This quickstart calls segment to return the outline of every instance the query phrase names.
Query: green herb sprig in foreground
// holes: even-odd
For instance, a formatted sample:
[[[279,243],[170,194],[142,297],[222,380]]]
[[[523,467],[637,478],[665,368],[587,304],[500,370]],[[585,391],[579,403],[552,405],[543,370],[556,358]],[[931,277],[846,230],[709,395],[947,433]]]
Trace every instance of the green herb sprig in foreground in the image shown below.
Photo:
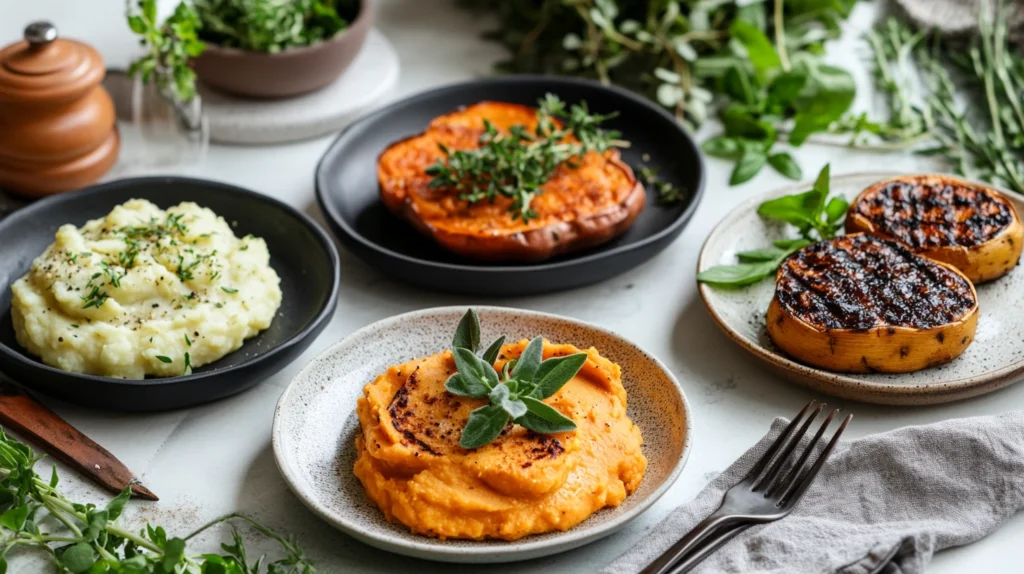
[[[830,168],[827,164],[819,174],[813,188],[809,191],[785,196],[762,203],[758,209],[758,214],[765,218],[781,221],[797,227],[801,238],[776,241],[769,247],[737,253],[738,264],[715,266],[698,273],[697,278],[699,282],[720,286],[735,287],[750,285],[772,275],[783,261],[794,252],[814,242],[833,238],[842,228],[842,223],[849,204],[843,197],[837,196],[830,198]]]
[[[161,25],[157,20],[157,0],[127,0],[127,21],[132,31],[140,36],[140,43],[147,48],[147,54],[132,62],[127,73],[133,77],[138,75],[144,83],[155,81],[158,88],[180,102],[189,102],[196,95],[195,74],[189,65],[189,59],[202,53],[206,45],[198,39],[197,32],[200,25],[197,15],[190,5],[184,2],[179,3],[174,12]]]
[[[581,353],[542,360],[543,338],[538,336],[530,342],[519,357],[505,363],[500,374],[493,367],[506,337],[500,337],[487,348],[481,358],[476,353],[480,343],[480,329],[478,315],[471,308],[461,319],[452,342],[452,352],[458,371],[445,382],[446,389],[454,395],[476,398],[488,398],[489,404],[472,411],[460,438],[460,446],[467,449],[479,448],[495,440],[511,421],[537,433],[548,434],[572,431],[577,428],[573,421],[542,401],[556,392],[577,373],[586,361],[588,355]]]
[[[445,159],[427,167],[426,174],[432,176],[430,187],[456,190],[461,199],[473,203],[483,200],[493,201],[500,196],[514,198],[509,210],[513,219],[521,218],[524,222],[537,217],[530,207],[532,199],[542,191],[541,186],[550,179],[561,163],[579,161],[587,152],[603,152],[611,148],[627,144],[619,139],[619,132],[602,129],[601,124],[618,114],[591,114],[585,102],[568,107],[555,95],[549,94],[538,103],[536,128],[532,131],[520,125],[510,127],[507,133],[500,131],[488,121],[484,120],[485,131],[480,138],[480,147],[467,150],[452,150],[441,144]]]
[[[7,436],[0,429],[0,573],[8,571],[8,559],[21,550],[35,550],[49,557],[60,572],[82,574],[316,574],[316,569],[295,542],[244,516],[232,514],[215,519],[185,537],[173,537],[162,527],[147,524],[139,533],[121,526],[118,520],[130,499],[130,491],[126,489],[104,506],[72,502],[56,489],[60,480],[54,468],[48,481],[36,474],[34,467],[40,459],[27,445]],[[221,544],[221,552],[195,555],[187,553],[187,542],[202,532],[222,523],[232,524],[232,544]],[[248,559],[244,539],[233,522],[245,522],[257,532],[279,543],[284,556],[272,561],[263,556]]]

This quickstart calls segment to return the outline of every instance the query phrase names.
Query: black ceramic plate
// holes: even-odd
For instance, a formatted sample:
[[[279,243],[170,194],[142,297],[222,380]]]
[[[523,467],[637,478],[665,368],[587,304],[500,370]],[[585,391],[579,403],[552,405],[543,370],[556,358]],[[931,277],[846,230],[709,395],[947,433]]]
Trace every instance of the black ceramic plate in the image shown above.
[[[318,166],[316,177],[317,197],[339,239],[366,262],[396,279],[432,289],[482,295],[527,294],[565,289],[597,282],[625,272],[661,251],[679,235],[698,205],[704,186],[704,169],[697,146],[670,114],[645,98],[625,90],[585,80],[547,76],[512,76],[487,79],[443,87],[396,102],[348,126],[329,148]],[[633,144],[621,154],[634,169],[646,165],[658,170],[658,176],[689,192],[686,201],[670,207],[654,205],[656,193],[648,189],[648,204],[627,233],[601,246],[534,264],[489,264],[462,258],[448,252],[390,213],[379,199],[376,160],[391,143],[423,131],[431,119],[462,106],[488,100],[534,105],[547,93],[554,93],[570,104],[585,100],[594,113],[620,112],[618,117],[606,124]]]
[[[275,373],[299,355],[326,325],[336,305],[339,282],[339,257],[328,235],[307,216],[272,198],[251,191],[216,182],[176,177],[154,177],[121,180],[45,199],[20,210],[0,221],[0,284],[7,286],[0,298],[0,371],[21,385],[74,403],[114,410],[151,411],[178,408],[219,399],[251,387]],[[270,327],[244,343],[240,349],[215,362],[196,369],[190,376],[128,380],[68,373],[45,365],[16,344],[10,313],[11,293],[9,285],[26,273],[32,261],[52,243],[58,226],[69,223],[79,225],[109,213],[114,206],[133,198],[148,199],[164,209],[187,200],[209,208],[229,221],[238,236],[251,233],[266,240],[271,256],[271,264],[281,279],[282,305]]]

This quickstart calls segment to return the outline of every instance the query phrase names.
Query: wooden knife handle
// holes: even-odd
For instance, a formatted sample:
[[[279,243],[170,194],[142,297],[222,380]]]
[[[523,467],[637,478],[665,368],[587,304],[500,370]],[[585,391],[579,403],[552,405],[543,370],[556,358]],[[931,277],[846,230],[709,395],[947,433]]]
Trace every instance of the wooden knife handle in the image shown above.
[[[10,385],[0,385],[0,422],[43,447],[47,453],[81,472],[109,490],[119,492],[131,484],[134,493],[140,497],[156,500],[154,495],[139,485],[129,470],[107,450],[79,431],[38,401]]]

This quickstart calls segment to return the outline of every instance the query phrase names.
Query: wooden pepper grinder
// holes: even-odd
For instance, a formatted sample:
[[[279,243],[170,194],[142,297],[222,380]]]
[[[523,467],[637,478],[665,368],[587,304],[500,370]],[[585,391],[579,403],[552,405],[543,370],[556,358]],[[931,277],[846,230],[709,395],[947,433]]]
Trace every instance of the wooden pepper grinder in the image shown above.
[[[78,41],[58,39],[57,28],[49,22],[35,22],[25,28],[24,39],[0,49],[0,187],[28,197],[38,197],[78,189],[96,181],[111,168],[117,157],[119,146],[114,107],[108,93],[99,85],[105,74],[104,61],[95,49]]]

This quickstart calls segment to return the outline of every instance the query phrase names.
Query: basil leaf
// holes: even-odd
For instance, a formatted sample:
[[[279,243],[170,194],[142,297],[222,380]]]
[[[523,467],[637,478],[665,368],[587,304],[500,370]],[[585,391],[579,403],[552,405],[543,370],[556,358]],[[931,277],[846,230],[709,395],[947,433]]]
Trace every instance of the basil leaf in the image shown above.
[[[842,197],[837,196],[830,199],[826,207],[825,211],[828,222],[834,224],[844,217],[850,204]]]
[[[750,263],[742,263],[734,265],[722,265],[709,268],[697,274],[696,281],[721,286],[746,286],[757,282],[773,274],[779,265],[778,259],[773,261]]]
[[[573,431],[577,428],[573,421],[555,409],[537,399],[525,396],[522,400],[529,412],[514,420],[516,423],[530,430],[543,434],[548,434]]]
[[[806,73],[799,71],[791,71],[779,74],[773,81],[768,90],[769,105],[777,106],[781,108],[788,107],[800,94],[807,80]]]
[[[758,208],[758,214],[763,217],[780,220],[800,227],[812,221],[818,199],[818,192],[813,190],[803,193],[788,195],[763,202]]]
[[[505,336],[503,335],[497,339],[487,348],[483,354],[483,359],[484,361],[493,365],[497,359],[501,348],[505,340]]]
[[[726,135],[740,137],[767,143],[775,141],[776,136],[776,130],[766,122],[759,121],[748,111],[738,104],[731,104],[722,111],[721,118],[726,131]]]
[[[61,552],[60,557],[61,565],[73,574],[81,574],[89,570],[96,562],[96,556],[91,545],[84,542],[80,542],[76,544],[68,547]]]
[[[833,122],[841,118],[853,102],[856,88],[852,76],[846,71],[836,67],[822,64],[818,65],[805,64],[804,67],[808,77],[799,97],[792,103],[796,111],[794,127],[790,134],[789,143],[798,147],[813,133],[826,130]]]
[[[472,351],[467,348],[456,348],[453,354],[457,369],[463,376],[471,378],[491,388],[500,383],[499,382],[498,376],[492,365],[484,361],[475,355]]]
[[[773,241],[773,245],[778,248],[789,252],[793,252],[807,245],[811,244],[811,241],[803,238],[796,238],[798,239],[779,240]]]
[[[789,179],[798,180],[803,179],[802,170],[793,158],[789,153],[778,153],[770,156],[768,159],[769,164],[778,172]]]
[[[587,359],[587,353],[578,353],[562,357],[554,357],[544,361],[538,369],[534,380],[537,386],[531,396],[541,399],[551,396],[576,375],[585,363]]]
[[[705,141],[701,146],[703,151],[710,156],[733,160],[738,159],[742,152],[742,147],[737,139],[722,135],[713,137]]]
[[[478,408],[471,412],[466,425],[461,433],[460,446],[466,449],[474,449],[485,445],[497,438],[505,427],[509,419],[509,415],[500,406],[488,405]]]
[[[781,66],[781,61],[773,45],[764,32],[745,20],[735,20],[729,29],[731,33],[746,49],[749,60],[753,65],[759,80],[763,83],[769,72]]]
[[[730,185],[737,185],[750,180],[761,170],[767,161],[767,157],[764,151],[753,149],[746,149],[738,161],[730,177]]]
[[[736,255],[739,260],[744,263],[751,262],[772,261],[785,255],[785,250],[775,247],[766,247],[737,253]]]
[[[753,105],[755,101],[754,91],[751,85],[751,79],[746,69],[737,65],[733,65],[725,74],[721,80],[721,90],[736,100],[747,105]]]
[[[124,507],[130,499],[132,492],[130,487],[123,490],[113,499],[106,505],[106,510],[110,521],[116,520],[121,514]]]
[[[468,309],[460,321],[458,325],[452,341],[453,349],[461,348],[465,348],[475,353],[479,347],[480,341],[480,330],[479,319],[476,313],[473,309]]]
[[[530,341],[530,342],[519,357],[517,362],[511,371],[511,377],[524,380],[532,380],[540,365],[542,360],[543,348],[543,338],[539,336]]]
[[[457,396],[465,396],[475,398],[481,398],[487,396],[491,389],[482,382],[473,377],[467,377],[460,373],[455,373],[446,381],[445,386],[446,390]]]

